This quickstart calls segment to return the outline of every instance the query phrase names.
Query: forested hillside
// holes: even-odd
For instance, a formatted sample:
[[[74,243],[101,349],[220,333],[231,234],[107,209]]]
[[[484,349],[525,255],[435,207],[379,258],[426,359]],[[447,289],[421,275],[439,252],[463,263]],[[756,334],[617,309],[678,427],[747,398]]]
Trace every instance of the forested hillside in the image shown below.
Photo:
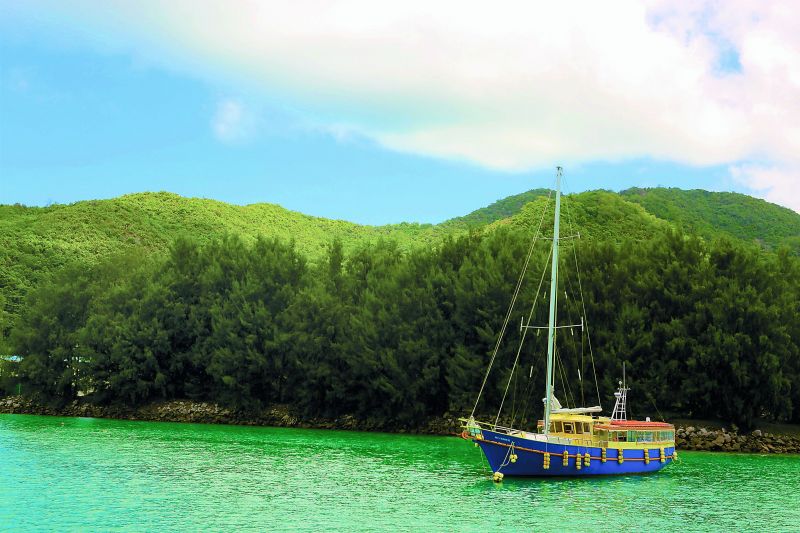
[[[480,227],[502,219],[510,217],[518,213],[527,204],[542,196],[547,197],[551,192],[547,189],[535,189],[519,194],[510,196],[499,200],[486,207],[476,210],[466,215],[448,220],[442,223],[443,226],[474,228]]]
[[[712,192],[701,190],[683,190],[671,188],[653,188],[649,189],[631,188],[620,193],[626,200],[640,204],[649,212],[660,218],[681,226],[685,231],[697,234],[707,238],[713,238],[724,235],[745,241],[757,243],[771,249],[784,245],[788,246],[796,252],[800,252],[800,214],[786,208],[742,194],[725,192]]]
[[[651,239],[665,229],[671,227],[669,223],[650,214],[638,205],[627,201],[616,194],[603,191],[592,191],[570,196],[563,197],[562,206],[562,234],[567,238],[579,235],[586,240],[620,242],[631,240],[638,241]],[[552,201],[545,196],[540,196],[534,201],[525,205],[513,216],[492,223],[488,228],[512,227],[530,232],[534,231],[542,219],[543,207],[550,206],[543,218],[552,226]]]
[[[533,201],[508,200],[482,212],[436,225],[405,224],[373,227],[312,217],[267,204],[240,206],[155,192],[40,209],[0,205],[0,352],[22,355],[21,376],[25,389],[55,403],[69,401],[81,390],[98,403],[137,403],[174,398],[206,399],[249,410],[273,402],[289,403],[309,414],[368,416],[384,427],[412,426],[420,417],[463,411],[474,396],[502,320],[527,244],[542,220],[542,237],[551,235],[552,203],[539,191],[529,193]],[[599,190],[564,197],[562,214],[564,302],[562,311],[572,322],[583,314],[577,306],[574,249],[580,259],[601,401],[606,404],[623,360],[627,362],[638,395],[631,395],[634,413],[719,417],[747,426],[757,417],[800,422],[800,259],[795,246],[800,215],[742,195],[723,196],[726,203],[715,204],[718,193],[660,190],[617,194]],[[563,400],[571,406],[596,390],[588,381],[587,339],[564,338],[560,350]],[[514,337],[501,352],[499,370],[490,380],[483,412],[492,411],[509,374]],[[520,372],[514,379],[520,407],[539,395],[541,374]],[[538,272],[531,272],[522,294],[527,302],[543,299],[547,289],[535,297]],[[546,265],[547,238],[539,240],[532,265]],[[533,368],[542,350],[533,343],[523,364]]]
[[[795,253],[800,253],[800,214],[788,209],[744,194],[725,192],[712,192],[701,190],[684,190],[673,188],[631,188],[617,194],[609,191],[597,191],[576,195],[581,198],[587,195],[602,192],[620,197],[625,201],[641,205],[647,213],[691,233],[710,239],[726,236],[774,250],[781,246],[787,246]],[[479,227],[518,215],[528,204],[548,195],[548,189],[535,189],[516,195],[510,196],[466,215],[446,221],[441,225],[457,227]]]
[[[254,242],[258,236],[276,237],[286,241],[294,240],[299,251],[313,260],[323,254],[326,246],[334,239],[339,239],[347,250],[360,243],[390,238],[403,250],[437,241],[446,230],[433,226],[408,223],[376,227],[310,216],[288,210],[273,204],[234,205],[207,199],[187,198],[164,192],[133,194],[110,200],[88,201],[42,208],[13,205],[0,205],[0,346],[29,290],[50,274],[68,264],[75,263],[89,267],[116,255],[136,250],[145,254],[162,255],[179,236],[189,236],[201,243],[230,234],[238,235],[246,242]]]
[[[0,206],[0,349],[28,292],[52,273],[70,263],[93,265],[113,256],[135,249],[147,254],[161,255],[179,236],[190,236],[202,243],[229,234],[241,236],[245,242],[253,242],[257,236],[276,237],[286,241],[294,240],[298,250],[313,262],[323,255],[326,246],[334,239],[340,240],[346,252],[363,243],[386,239],[394,240],[402,251],[438,243],[443,237],[473,231],[490,231],[503,226],[527,228],[537,222],[540,202],[546,201],[547,190],[537,189],[503,199],[467,215],[436,225],[407,223],[384,226],[367,226],[305,215],[272,204],[234,205],[207,199],[186,198],[170,193],[149,193],[133,194],[110,200],[90,201],[41,208],[7,205]],[[574,219],[565,219],[568,229],[591,239],[646,239],[658,228],[674,226],[710,239],[725,236],[775,249],[784,244],[795,253],[800,253],[800,214],[741,194],[669,189],[631,189],[620,194],[600,191],[565,196],[565,215],[570,216],[570,206],[574,211]]]
[[[13,349],[24,357],[21,368],[24,389],[55,403],[71,402],[80,389],[94,402],[135,405],[161,399],[184,398],[212,401],[247,410],[275,403],[290,404],[308,416],[354,415],[388,429],[413,426],[426,417],[469,412],[478,390],[530,240],[530,234],[502,228],[497,231],[445,239],[440,245],[402,253],[392,241],[362,246],[345,255],[340,242],[333,242],[323,260],[312,266],[293,245],[262,237],[250,244],[235,236],[204,243],[179,238],[166,257],[123,256],[91,269],[70,267],[33,292],[11,337]],[[758,418],[800,422],[800,260],[786,253],[766,254],[726,239],[712,243],[666,228],[646,239],[619,245],[609,241],[566,243],[561,258],[560,315],[573,324],[584,315],[579,293],[584,292],[591,339],[562,332],[558,340],[557,395],[567,405],[601,402],[608,409],[623,360],[627,365],[633,415],[721,418],[748,427]],[[545,336],[531,335],[519,363],[508,404],[518,423],[529,424],[540,414]],[[537,285],[547,268],[548,242],[538,242],[512,323],[532,310],[532,323],[547,323],[547,284]],[[494,413],[510,374],[521,333],[510,328],[488,383],[479,412]]]

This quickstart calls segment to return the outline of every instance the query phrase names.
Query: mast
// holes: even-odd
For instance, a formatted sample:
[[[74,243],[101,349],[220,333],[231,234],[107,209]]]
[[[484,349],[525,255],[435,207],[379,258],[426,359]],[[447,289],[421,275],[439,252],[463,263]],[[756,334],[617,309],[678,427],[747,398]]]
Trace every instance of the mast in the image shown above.
[[[551,402],[553,394],[554,362],[556,319],[557,295],[558,267],[559,227],[560,211],[560,185],[562,174],[562,167],[557,167],[554,225],[553,232],[553,245],[551,274],[550,297],[548,332],[548,345],[545,398],[544,403],[544,423],[543,434],[548,435],[551,410]]]

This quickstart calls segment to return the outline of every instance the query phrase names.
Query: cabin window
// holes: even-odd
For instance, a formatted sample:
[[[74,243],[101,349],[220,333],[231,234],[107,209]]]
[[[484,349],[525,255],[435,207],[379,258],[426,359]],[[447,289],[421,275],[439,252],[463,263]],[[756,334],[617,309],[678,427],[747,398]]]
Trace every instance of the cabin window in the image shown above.
[[[551,425],[551,432],[555,433],[559,433],[563,432],[562,423],[560,422],[552,422]]]
[[[574,433],[575,431],[574,424],[571,422],[564,422],[563,424],[565,433]]]
[[[583,433],[588,434],[592,433],[591,432],[591,424],[589,423],[583,423]]]
[[[666,441],[673,440],[674,436],[673,437],[673,432],[669,431],[660,431],[662,432],[658,432],[658,439],[661,441]]]
[[[628,431],[628,441],[633,442],[653,442],[654,433],[650,431]]]

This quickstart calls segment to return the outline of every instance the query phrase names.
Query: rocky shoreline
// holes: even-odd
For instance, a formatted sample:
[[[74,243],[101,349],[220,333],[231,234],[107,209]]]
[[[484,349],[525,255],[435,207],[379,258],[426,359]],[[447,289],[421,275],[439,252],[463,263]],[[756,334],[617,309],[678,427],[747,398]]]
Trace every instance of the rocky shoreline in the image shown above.
[[[785,435],[777,435],[759,430],[758,429],[746,434],[739,434],[735,427],[731,431],[724,428],[717,430],[709,430],[703,427],[688,426],[676,428],[676,445],[678,449],[689,450],[761,453],[790,453],[795,454],[800,453],[800,437]]]
[[[23,396],[0,397],[0,413],[11,414],[29,414],[74,417],[88,417],[130,420],[285,427],[316,429],[334,429],[440,435],[451,435],[460,433],[460,427],[456,415],[430,419],[418,427],[392,427],[375,421],[361,420],[348,416],[332,419],[300,417],[289,406],[279,405],[256,412],[243,412],[222,407],[216,404],[183,400],[158,402],[135,408],[115,406],[101,406],[77,401],[60,408],[47,407]],[[702,427],[687,426],[676,428],[676,445],[679,450],[767,453],[800,453],[800,436],[778,435],[757,430],[740,434],[736,428],[715,430]]]
[[[76,400],[65,406],[57,408],[49,407],[24,396],[9,396],[0,399],[0,414],[27,414],[72,417],[87,417],[129,420],[220,424],[303,428],[308,429],[332,429],[439,435],[451,435],[461,433],[460,425],[456,417],[443,417],[430,419],[421,425],[414,427],[392,426],[373,420],[363,420],[347,415],[335,419],[302,417],[285,405],[275,405],[260,411],[239,411],[223,407],[213,403],[184,400],[157,402],[134,408],[119,406],[101,406]]]

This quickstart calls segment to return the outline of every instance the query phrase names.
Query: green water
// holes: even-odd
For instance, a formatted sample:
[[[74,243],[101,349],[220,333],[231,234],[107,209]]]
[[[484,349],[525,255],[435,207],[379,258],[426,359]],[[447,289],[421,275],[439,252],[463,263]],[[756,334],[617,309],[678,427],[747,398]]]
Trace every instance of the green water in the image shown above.
[[[676,530],[800,530],[800,456],[766,456],[684,452],[678,462],[656,475],[583,479],[506,479],[500,486],[490,482],[480,451],[460,439],[333,431],[138,422],[11,415],[0,415],[0,530],[216,530],[442,530],[479,531],[489,527],[558,530]]]

